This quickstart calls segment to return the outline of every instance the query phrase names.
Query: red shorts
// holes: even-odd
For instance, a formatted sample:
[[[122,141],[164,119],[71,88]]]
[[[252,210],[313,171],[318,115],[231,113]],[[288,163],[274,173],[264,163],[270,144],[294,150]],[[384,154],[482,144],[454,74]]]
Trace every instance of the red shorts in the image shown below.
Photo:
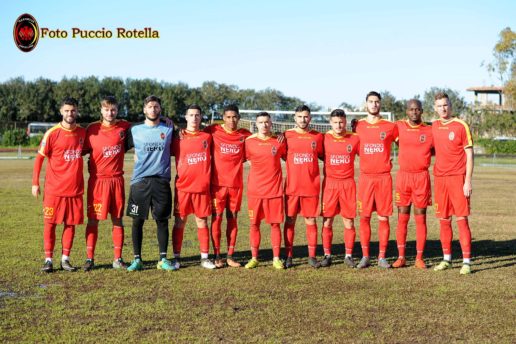
[[[398,171],[396,178],[395,195],[395,202],[396,206],[401,207],[410,206],[412,203],[417,208],[423,209],[432,204],[431,197],[430,176],[428,171],[414,172],[410,172]]]
[[[212,206],[212,212],[218,214],[222,214],[226,207],[230,211],[234,213],[240,211],[242,199],[242,188],[237,188],[221,186],[214,186],[214,184],[211,188]]]
[[[459,216],[470,216],[470,198],[464,197],[463,188],[465,179],[465,175],[456,175],[450,176],[434,177],[434,200],[435,198],[434,207],[436,218],[447,218],[452,215]]]
[[[342,217],[350,219],[355,218],[356,214],[356,186],[353,178],[347,178],[349,179],[339,180],[325,179],[323,183],[322,217],[333,217],[340,213]]]
[[[88,181],[87,204],[87,215],[89,219],[102,220],[106,220],[109,213],[114,218],[122,218],[125,201],[124,179],[121,175],[120,177],[106,178],[90,178]]]
[[[361,174],[359,177],[358,194],[358,200],[357,204],[359,215],[362,217],[370,217],[373,211],[376,211],[379,216],[388,216],[392,215],[392,178],[389,172],[388,174],[368,175]]]
[[[83,224],[84,217],[83,202],[83,197],[82,195],[74,197],[62,197],[50,195],[44,195],[43,204],[44,223],[60,224],[63,223],[67,225],[74,225]]]
[[[268,224],[281,223],[284,221],[283,197],[269,198],[258,198],[248,197],[247,201],[248,205],[248,211],[250,222],[250,224],[259,224],[263,218]]]
[[[289,195],[285,195],[285,206],[287,214],[290,217],[298,215],[298,214],[304,217],[316,217],[320,214],[319,207],[319,196],[309,197]]]
[[[186,217],[190,214],[194,214],[196,217],[201,218],[208,217],[211,213],[211,207],[210,196],[209,192],[201,193],[192,193],[180,191],[176,189],[175,191],[174,208],[174,216],[178,216],[182,218]]]

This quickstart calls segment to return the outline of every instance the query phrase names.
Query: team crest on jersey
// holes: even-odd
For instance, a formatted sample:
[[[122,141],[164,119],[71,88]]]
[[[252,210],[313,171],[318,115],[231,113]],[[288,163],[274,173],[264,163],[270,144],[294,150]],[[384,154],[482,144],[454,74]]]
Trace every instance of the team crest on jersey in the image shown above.
[[[271,151],[272,155],[275,156],[277,154],[277,150],[276,146],[272,146]]]
[[[451,131],[448,136],[449,140],[452,141],[454,140],[455,136],[454,132],[452,131]]]
[[[348,144],[346,148],[347,152],[347,153],[351,153],[352,149],[352,145],[350,144]]]
[[[208,142],[205,140],[203,140],[202,145],[203,149],[207,149],[208,147]]]
[[[245,140],[245,137],[243,136],[241,136],[239,140],[242,144]]]
[[[161,132],[160,137],[163,141],[165,138],[165,133]]]
[[[80,138],[79,141],[79,145],[82,146],[83,146],[84,139],[82,138]]]
[[[317,146],[316,142],[314,140],[313,142],[312,140],[311,145],[312,150],[315,150]]]
[[[419,139],[420,143],[422,143],[426,142],[426,135],[422,134],[423,135],[420,135]]]
[[[125,138],[125,131],[121,130],[123,131],[120,131],[119,135],[122,140]]]
[[[380,139],[383,140],[386,138],[386,132],[380,132]]]

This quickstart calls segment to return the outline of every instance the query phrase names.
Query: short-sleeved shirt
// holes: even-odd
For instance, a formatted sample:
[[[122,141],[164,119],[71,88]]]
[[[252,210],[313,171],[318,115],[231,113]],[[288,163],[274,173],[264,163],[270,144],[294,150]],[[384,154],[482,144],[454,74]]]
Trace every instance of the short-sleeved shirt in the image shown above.
[[[362,119],[357,123],[356,132],[359,136],[360,142],[360,172],[363,174],[381,174],[390,173],[392,167],[391,156],[391,145],[398,136],[396,125],[392,122],[382,119],[375,123],[369,123],[366,119]]]
[[[177,174],[175,184],[177,189],[183,192],[196,193],[210,192],[211,164],[211,154],[212,138],[210,134],[200,131],[192,132],[184,130],[182,138],[175,138],[173,141],[173,154],[175,157]]]
[[[464,121],[455,118],[445,122],[436,119],[432,124],[432,131],[436,157],[435,156],[434,173],[435,176],[466,175],[466,157],[465,148],[473,147],[473,142],[469,127]]]
[[[84,154],[90,154],[88,165],[88,169],[91,177],[105,178],[122,176],[124,172],[123,169],[125,150],[126,146],[125,144],[130,126],[130,123],[124,120],[118,120],[112,125],[103,125],[101,121],[91,123],[86,130],[86,138],[84,148]]]
[[[359,148],[359,136],[353,133],[346,133],[341,136],[336,135],[331,129],[324,136],[324,153],[325,157],[324,164],[324,174],[325,178],[342,180],[349,178],[354,178],[354,160]]]
[[[401,171],[408,172],[416,172],[427,171],[431,162],[431,150],[433,146],[432,131],[432,127],[423,122],[419,125],[413,126],[406,120],[401,120],[396,122],[399,136],[398,135],[399,148],[398,161]]]
[[[44,190],[45,194],[62,197],[73,197],[82,195],[84,192],[83,167],[82,151],[85,139],[85,129],[78,126],[71,130],[63,128],[61,124],[57,124],[45,133],[39,147],[38,153],[48,158],[46,170]]]
[[[308,197],[317,197],[320,192],[320,173],[318,159],[323,157],[323,135],[315,130],[303,130],[298,128],[294,128],[286,131],[284,135],[287,146],[287,153],[286,168],[287,174],[285,190],[285,194],[290,195]]]
[[[286,146],[285,142],[279,143],[276,137],[272,136],[265,139],[260,139],[256,134],[248,137],[245,142],[245,150],[246,158],[251,164],[250,170],[248,176],[247,189],[247,196],[257,198],[274,198],[283,196],[281,159],[286,156]]]
[[[159,177],[170,181],[171,177],[171,159],[170,161],[173,132],[173,127],[169,127],[162,120],[157,126],[150,126],[143,123],[135,125],[128,131],[127,150],[135,148],[136,159],[131,180],[131,185],[136,183],[147,177]]]
[[[245,139],[252,134],[247,130],[242,128],[232,131],[227,130],[224,125],[212,125],[204,129],[204,131],[210,133],[213,140],[212,153],[212,165],[211,184],[217,186],[223,186],[237,188],[243,187],[243,163],[245,159]]]

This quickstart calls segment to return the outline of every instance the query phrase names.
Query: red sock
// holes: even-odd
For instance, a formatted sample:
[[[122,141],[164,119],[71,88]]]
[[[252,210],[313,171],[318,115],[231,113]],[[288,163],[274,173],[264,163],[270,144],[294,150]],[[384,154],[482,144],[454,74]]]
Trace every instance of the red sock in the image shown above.
[[[64,225],[64,227],[62,235],[62,254],[68,256],[69,256],[73,245],[73,241],[75,232],[75,226],[73,225]]]
[[[228,248],[228,255],[231,256],[235,253],[234,252],[236,244],[236,240],[238,232],[238,228],[237,219],[235,218],[230,218],[228,219],[227,220],[227,226],[226,233]]]
[[[93,259],[97,240],[98,236],[98,225],[87,225],[85,234],[86,242],[87,258],[89,259]]]
[[[427,232],[426,218],[426,214],[421,214],[419,215],[415,215],[416,231],[416,249],[417,253],[416,255],[416,259],[423,259],[423,254],[426,242]]]
[[[222,216],[217,215],[212,217],[211,228],[211,237],[214,253],[216,256],[220,255],[221,230],[222,218]]]
[[[43,236],[44,246],[45,258],[52,258],[55,245],[56,237],[56,224],[48,223],[44,223],[44,229]]]
[[[209,230],[206,226],[205,228],[198,228],[197,235],[198,233],[198,239],[200,247],[200,253],[203,254],[209,254],[209,239],[210,241],[209,234]]]
[[[397,242],[398,254],[401,257],[405,257],[406,251],[407,226],[410,219],[410,214],[399,213],[398,216],[398,222],[396,232],[396,238]]]
[[[122,226],[113,226],[112,231],[112,236],[114,251],[114,259],[116,260],[122,257],[122,250],[124,242],[124,227]]]
[[[293,248],[295,229],[295,224],[289,224],[285,223],[284,228],[284,235],[285,255],[288,257],[292,257],[293,253]]]
[[[174,226],[172,232],[172,243],[174,255],[178,255],[179,256],[181,252],[182,245],[184,233],[184,226],[178,227],[180,226]]]
[[[352,228],[345,228],[344,231],[345,252],[345,253],[350,255],[352,254],[355,241],[356,232],[355,227],[350,227]]]
[[[381,259],[385,258],[388,245],[389,238],[390,232],[390,224],[388,219],[386,220],[379,220],[379,253],[378,258]]]
[[[360,238],[362,253],[363,257],[364,256],[370,257],[369,250],[370,240],[371,236],[370,217],[361,217],[360,220],[360,229],[359,227],[360,234]]]
[[[316,257],[317,241],[318,232],[317,225],[315,224],[313,225],[306,225],[306,233],[308,244],[308,253],[309,257]]]
[[[451,246],[453,237],[452,227],[451,223],[451,219],[440,219],[440,239],[442,247],[443,254],[450,255],[452,254]]]
[[[281,242],[281,229],[280,224],[276,223],[272,224],[271,225],[271,242],[272,246],[273,256],[275,258],[280,256]]]
[[[459,235],[459,239],[461,247],[463,258],[471,258],[471,233],[468,221],[466,218],[464,219],[457,220],[457,223]]]
[[[252,257],[254,258],[258,258],[259,247],[260,247],[261,236],[259,224],[251,224],[250,229],[250,241]]]
[[[324,255],[331,255],[333,232],[332,226],[327,227],[323,225],[322,232],[322,237],[323,245]]]

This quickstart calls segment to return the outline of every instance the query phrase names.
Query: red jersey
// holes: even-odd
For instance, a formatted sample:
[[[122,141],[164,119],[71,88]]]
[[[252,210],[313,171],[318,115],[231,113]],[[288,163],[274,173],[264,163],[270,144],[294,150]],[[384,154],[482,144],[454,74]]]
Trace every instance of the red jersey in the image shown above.
[[[324,152],[325,156],[324,165],[324,174],[325,178],[338,179],[340,180],[350,178],[354,178],[354,161],[359,148],[359,138],[356,134],[347,132],[342,136],[335,135],[333,131],[331,130],[324,135]]]
[[[364,174],[381,174],[390,173],[392,167],[391,156],[391,145],[398,136],[397,127],[393,122],[381,119],[374,124],[370,123],[365,119],[361,119],[357,124],[356,131],[360,139],[360,172]]]
[[[286,146],[285,142],[279,143],[276,137],[272,136],[265,139],[260,138],[255,134],[248,137],[245,142],[245,154],[246,158],[251,164],[250,170],[248,176],[247,189],[247,195],[256,198],[274,198],[283,196],[281,159],[286,157]]]
[[[182,139],[176,138],[173,139],[172,154],[175,156],[177,173],[175,183],[177,189],[184,192],[195,193],[202,193],[210,191],[211,157],[210,150],[211,152],[212,139],[210,134],[201,131],[191,132],[184,130]]]
[[[127,132],[131,125],[130,123],[124,120],[117,120],[114,124],[109,126],[103,125],[101,121],[91,123],[86,130],[86,138],[84,148],[85,154],[89,153],[88,169],[91,177],[105,178],[122,176],[124,172],[123,167],[125,148],[125,141],[127,136]]]
[[[323,152],[324,140],[322,134],[314,130],[305,131],[299,128],[295,128],[285,131],[285,138],[287,145],[287,159],[286,163],[287,169],[287,176],[286,180],[285,193],[289,195],[308,197],[318,196],[320,192],[320,175],[318,159],[319,157],[323,158]]]
[[[435,156],[434,173],[435,176],[466,175],[466,154],[464,148],[473,147],[473,143],[469,127],[464,121],[455,118],[445,123],[440,120],[435,120],[432,125],[432,130],[434,141],[435,150],[436,158]]]
[[[83,168],[82,150],[85,138],[85,129],[78,126],[71,130],[63,128],[61,124],[57,124],[45,133],[41,142],[38,153],[48,158],[45,179],[45,194],[62,197],[73,197],[82,195],[84,191]]]
[[[433,144],[432,127],[422,122],[421,124],[414,126],[411,125],[408,120],[401,120],[396,122],[399,136],[398,135],[399,148],[398,161],[401,171],[410,172],[416,172],[427,171],[431,162],[431,151]]]
[[[246,129],[241,128],[234,131],[230,131],[225,129],[224,125],[213,125],[205,128],[205,131],[211,134],[213,139],[212,154],[212,167],[211,184],[217,186],[223,186],[237,188],[243,188],[243,163],[245,159],[245,139],[252,134]]]

